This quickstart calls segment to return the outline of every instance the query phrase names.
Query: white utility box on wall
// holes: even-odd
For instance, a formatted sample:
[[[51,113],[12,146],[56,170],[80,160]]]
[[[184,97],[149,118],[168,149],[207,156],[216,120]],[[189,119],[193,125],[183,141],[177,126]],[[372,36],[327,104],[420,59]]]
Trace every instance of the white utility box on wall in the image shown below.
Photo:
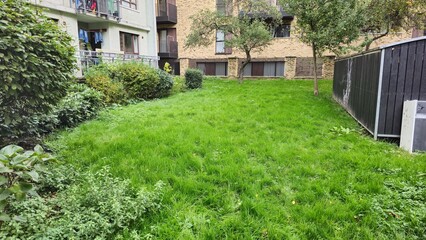
[[[426,101],[412,100],[414,101],[406,101],[404,102],[402,122],[400,143],[400,147],[410,152],[411,153],[415,151],[426,151]]]

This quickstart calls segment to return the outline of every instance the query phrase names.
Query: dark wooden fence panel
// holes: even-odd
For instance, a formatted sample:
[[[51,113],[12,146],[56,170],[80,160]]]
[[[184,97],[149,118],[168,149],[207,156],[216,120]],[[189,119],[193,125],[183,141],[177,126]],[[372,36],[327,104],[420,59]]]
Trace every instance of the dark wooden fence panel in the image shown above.
[[[335,70],[333,86],[333,91],[335,99],[342,104],[349,113],[353,116],[371,132],[374,132],[376,114],[380,68],[381,51],[376,51],[365,54],[356,56],[349,58],[336,61],[335,66]]]
[[[426,72],[425,68],[426,62],[424,58],[425,54],[425,40],[406,43],[399,45],[385,48],[385,56],[381,95],[378,135],[383,135],[400,136],[402,115],[404,101],[409,100],[426,100]]]

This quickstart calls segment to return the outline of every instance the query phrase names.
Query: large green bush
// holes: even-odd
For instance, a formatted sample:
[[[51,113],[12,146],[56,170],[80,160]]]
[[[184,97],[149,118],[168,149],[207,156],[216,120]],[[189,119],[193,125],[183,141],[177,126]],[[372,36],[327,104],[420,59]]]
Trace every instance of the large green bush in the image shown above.
[[[117,103],[121,103],[125,102],[127,98],[127,94],[124,89],[122,82],[112,79],[112,72],[114,68],[111,64],[102,64],[95,66],[91,67],[85,74],[86,82],[89,86],[101,92],[105,95],[105,102],[108,104]]]
[[[58,105],[53,107],[52,111],[37,118],[37,128],[40,134],[44,134],[49,133],[56,129],[67,127],[73,127],[82,122],[96,116],[101,108],[104,106],[102,93],[83,84],[73,84],[69,88],[65,97],[60,101]]]
[[[103,96],[100,92],[89,87],[83,84],[76,84],[71,87],[67,94],[65,98],[63,98],[57,107],[55,107],[54,111],[58,117],[60,127],[71,127],[75,126],[79,123],[92,118],[97,115],[99,111],[103,106],[103,102],[102,100]]]
[[[43,16],[42,10],[31,6],[27,1],[19,0],[1,0],[0,5],[0,104],[0,142],[8,142],[16,140],[23,133],[30,131],[31,124],[28,124],[28,117],[49,111],[51,106],[56,103],[65,95],[67,84],[71,79],[75,65],[74,48],[71,44],[72,38],[59,28],[57,24]]]
[[[156,69],[157,73],[160,79],[160,80],[155,89],[155,98],[160,98],[169,96],[173,87],[174,83],[172,76],[168,73],[167,72],[160,69]]]
[[[123,83],[125,89],[130,98],[137,99],[150,99],[155,98],[156,88],[160,81],[160,78],[157,73],[155,69],[145,64],[138,62],[125,62],[116,65],[112,70],[113,80],[119,81]]]
[[[203,75],[202,71],[198,69],[192,69],[190,68],[186,70],[185,75],[185,84],[187,88],[192,89],[202,88]]]

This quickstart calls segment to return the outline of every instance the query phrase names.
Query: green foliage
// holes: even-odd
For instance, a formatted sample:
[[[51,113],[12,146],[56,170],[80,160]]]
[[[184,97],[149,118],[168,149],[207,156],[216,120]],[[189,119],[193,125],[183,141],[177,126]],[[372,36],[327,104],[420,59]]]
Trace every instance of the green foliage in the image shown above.
[[[71,127],[75,126],[79,123],[92,118],[97,115],[99,111],[103,106],[103,97],[102,93],[91,88],[83,84],[76,84],[71,87],[68,92],[66,96],[53,111],[56,114],[59,121],[60,127]]]
[[[164,66],[163,70],[168,73],[171,74],[172,70],[172,68],[170,64],[171,63],[166,62]]]
[[[338,54],[342,53],[345,49],[344,47],[359,37],[359,30],[363,21],[359,14],[363,9],[357,5],[357,1],[353,0],[281,0],[282,5],[288,13],[295,15],[297,19],[297,26],[300,33],[300,40],[303,42],[315,47],[315,54],[320,55],[327,50],[332,51]]]
[[[342,127],[344,126],[340,126],[338,127],[334,127],[330,129],[330,132],[339,136],[348,134],[352,132],[356,132],[356,130],[350,128]]]
[[[169,96],[173,87],[174,82],[172,76],[168,73],[167,72],[160,69],[157,69],[156,71],[158,75],[160,80],[157,85],[155,89],[154,97],[156,98],[160,98]]]
[[[11,206],[11,211],[20,213],[27,221],[12,221],[1,225],[0,238],[39,239],[111,239],[121,231],[128,229],[137,221],[142,221],[150,215],[160,210],[164,184],[159,181],[152,192],[144,189],[138,190],[131,187],[129,181],[116,178],[112,176],[108,169],[105,168],[96,173],[90,173],[80,174],[78,180],[67,189],[57,192],[54,197],[34,197],[22,202],[14,202]]]
[[[185,82],[185,78],[181,76],[174,76],[173,79],[174,82],[173,87],[171,91],[171,94],[176,94],[182,92],[184,92],[186,89]]]
[[[89,86],[103,93],[105,97],[105,101],[107,104],[118,103],[123,103],[127,99],[127,95],[124,89],[123,84],[119,81],[111,79],[111,71],[109,68],[110,65],[103,64],[91,67],[85,74],[86,82]]]
[[[299,37],[301,41],[312,46],[314,62],[314,94],[319,95],[316,62],[317,57],[322,55],[326,51],[331,51],[338,55],[346,51],[350,43],[357,39],[360,33],[360,28],[363,22],[362,16],[359,16],[363,9],[357,5],[357,0],[280,0],[281,4],[286,12],[293,15],[297,18],[297,26],[300,33]]]
[[[130,98],[141,99],[151,99],[156,97],[156,90],[157,86],[160,82],[160,78],[157,73],[155,69],[145,64],[138,62],[125,62],[116,65],[112,71],[114,75],[113,80],[119,81],[123,83],[125,91],[126,91]]]
[[[136,62],[124,62],[126,63],[102,64],[91,68],[85,73],[86,80],[88,85],[102,92],[106,97],[106,103],[125,103],[129,97],[135,99],[149,99],[165,97],[170,95],[170,91],[173,86],[173,79],[169,74],[161,70],[152,68],[142,63]]]
[[[8,145],[0,150],[0,227],[2,221],[10,221],[11,217],[8,209],[10,204],[18,200],[22,200],[29,196],[37,196],[35,189],[34,183],[38,183],[39,179],[40,173],[46,171],[45,166],[47,162],[53,160],[53,157],[49,154],[45,153],[43,149],[38,144],[34,149],[34,151],[24,151],[24,149],[15,145]],[[14,216],[13,220],[26,220],[21,216]]]
[[[203,73],[201,70],[197,69],[192,69],[190,68],[186,70],[185,75],[185,84],[188,89],[195,89],[200,88],[202,87],[203,77]]]
[[[426,18],[426,0],[416,0],[412,1],[402,0],[359,0],[360,4],[362,4],[363,8],[362,14],[359,15],[359,18],[364,20],[361,29],[365,37],[364,41],[361,46],[365,47],[367,51],[371,44],[375,41],[393,32],[397,32],[404,28],[407,32],[408,31],[415,27],[419,29],[423,29]]]
[[[372,202],[371,212],[377,219],[377,224],[380,229],[383,229],[383,233],[388,236],[395,236],[395,239],[426,239],[426,193],[425,174],[417,174],[419,175],[409,181],[399,182],[389,181],[385,182],[386,188],[384,193],[376,196]],[[393,175],[396,173],[390,173]]]
[[[52,111],[47,114],[36,117],[37,126],[33,127],[39,131],[39,134],[44,134],[49,133],[57,129],[68,127],[73,127],[82,122],[96,116],[100,109],[104,106],[103,101],[103,95],[102,93],[83,84],[72,84],[70,87],[66,96],[60,101],[58,105],[53,107]]]
[[[2,0],[0,4],[0,79],[0,141],[8,143],[18,138],[21,133],[32,131],[32,125],[28,118],[41,113],[45,113],[65,95],[68,82],[73,78],[72,74],[75,67],[74,48],[71,44],[72,38],[59,28],[57,24],[48,19],[42,14],[42,10],[34,7],[26,1],[20,0]]]

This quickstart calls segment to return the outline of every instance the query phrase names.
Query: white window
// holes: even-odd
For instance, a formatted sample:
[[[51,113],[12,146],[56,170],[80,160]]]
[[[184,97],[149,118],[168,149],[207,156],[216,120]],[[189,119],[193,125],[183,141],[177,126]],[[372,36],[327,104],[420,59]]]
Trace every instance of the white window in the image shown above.
[[[139,37],[138,35],[122,32],[120,32],[120,50],[127,54],[139,54],[139,46],[138,41]]]
[[[225,35],[223,31],[221,30],[217,30],[216,35],[216,53],[225,53]]]
[[[121,0],[120,2],[122,6],[127,7],[133,9],[137,9],[137,0]]]

